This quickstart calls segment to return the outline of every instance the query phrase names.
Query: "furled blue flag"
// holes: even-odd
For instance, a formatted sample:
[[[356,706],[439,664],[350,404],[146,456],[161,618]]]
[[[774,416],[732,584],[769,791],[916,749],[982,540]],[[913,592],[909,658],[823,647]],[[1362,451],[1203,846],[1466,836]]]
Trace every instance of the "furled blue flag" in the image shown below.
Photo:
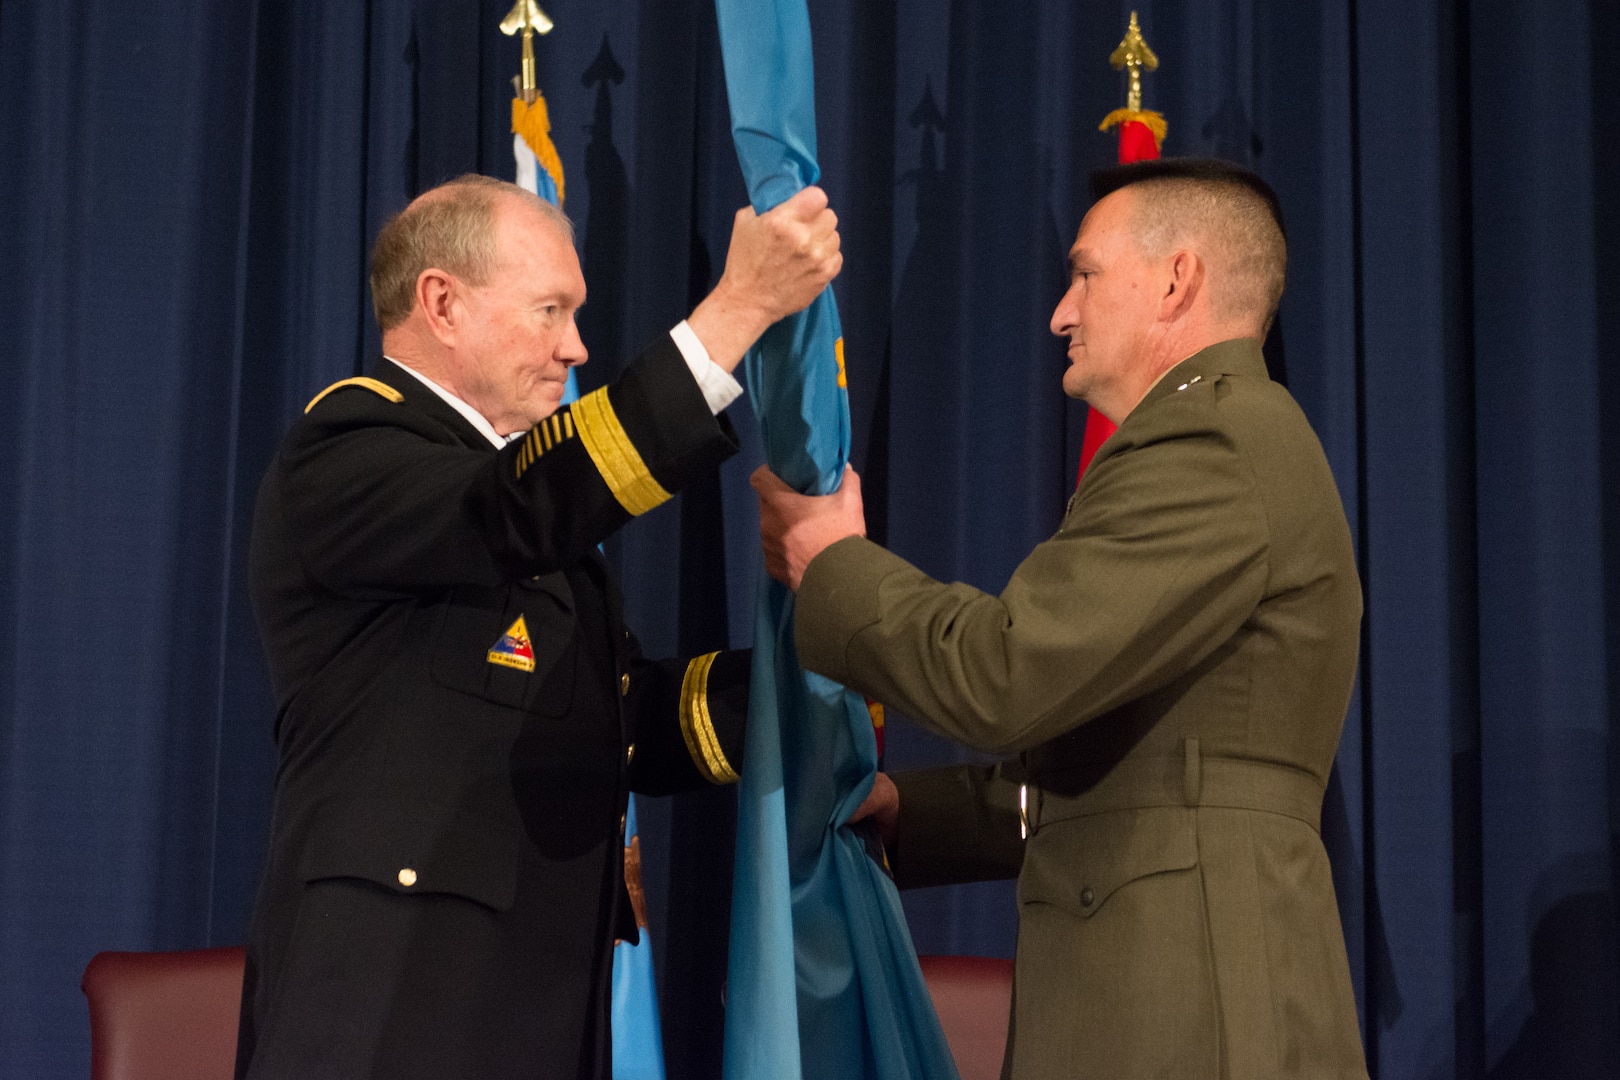
[[[799,667],[793,637],[793,597],[785,587],[763,576],[758,601],[746,759],[740,789],[727,994],[724,1070],[727,1080],[955,1078],[956,1070],[923,980],[893,883],[845,823],[872,788],[877,753],[872,721],[861,697]],[[716,0],[735,142],[754,209],[762,213],[817,180],[811,40],[806,0]],[[837,488],[852,444],[840,325],[831,288],[805,311],[773,326],[747,356],[743,369],[772,470],[795,489],[822,495]]]
[[[642,927],[639,944],[621,942],[615,946],[612,982],[611,1015],[613,1080],[665,1080],[664,1059],[651,944],[647,929]],[[635,796],[630,795],[626,822],[626,843],[635,846],[639,866],[639,852]]]
[[[611,1006],[613,1080],[666,1080],[651,942],[646,929],[642,928],[638,945],[622,941],[614,948]],[[512,102],[516,183],[561,208],[564,188],[564,178],[560,158],[551,140],[549,118],[543,96],[538,95],[532,104],[515,97]],[[635,799],[630,796],[625,829],[626,844],[635,845],[637,836]],[[574,368],[569,368],[562,404],[575,402],[580,396]]]

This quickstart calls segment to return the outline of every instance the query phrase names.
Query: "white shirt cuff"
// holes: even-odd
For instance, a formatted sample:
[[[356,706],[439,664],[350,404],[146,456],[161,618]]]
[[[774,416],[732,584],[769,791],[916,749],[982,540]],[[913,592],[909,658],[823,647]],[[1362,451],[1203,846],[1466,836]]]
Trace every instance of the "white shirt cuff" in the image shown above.
[[[743,388],[731,375],[713,362],[706,348],[684,319],[670,331],[670,335],[692,373],[712,413],[718,415],[743,394]]]

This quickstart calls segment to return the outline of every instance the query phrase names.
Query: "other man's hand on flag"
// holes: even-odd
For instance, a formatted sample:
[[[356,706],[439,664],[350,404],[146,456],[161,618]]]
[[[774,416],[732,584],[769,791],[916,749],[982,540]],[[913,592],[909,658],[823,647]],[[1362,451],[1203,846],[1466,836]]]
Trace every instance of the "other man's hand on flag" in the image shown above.
[[[800,495],[762,465],[751,474],[750,481],[759,498],[762,543],[766,569],[771,576],[796,592],[808,565],[823,549],[840,540],[852,536],[865,536],[864,510],[858,474],[847,465],[838,491],[824,496]]]
[[[880,771],[875,774],[873,788],[865,800],[851,815],[848,824],[853,825],[868,818],[872,820],[886,848],[892,852],[896,843],[899,808],[899,793],[897,787],[887,774]]]

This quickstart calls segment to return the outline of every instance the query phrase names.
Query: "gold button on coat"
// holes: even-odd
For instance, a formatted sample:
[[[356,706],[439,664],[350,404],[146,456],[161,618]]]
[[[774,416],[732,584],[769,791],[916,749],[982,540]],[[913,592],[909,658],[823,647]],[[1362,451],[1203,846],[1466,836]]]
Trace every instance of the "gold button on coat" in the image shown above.
[[[632,763],[636,748],[635,743],[630,743],[627,748],[626,753],[626,764]]]
[[[400,870],[398,874],[398,880],[401,885],[405,887],[411,887],[415,885],[418,879],[417,873],[412,869],[407,867]]]
[[[629,690],[630,682],[630,677],[628,673],[621,674],[621,695],[627,695]]]

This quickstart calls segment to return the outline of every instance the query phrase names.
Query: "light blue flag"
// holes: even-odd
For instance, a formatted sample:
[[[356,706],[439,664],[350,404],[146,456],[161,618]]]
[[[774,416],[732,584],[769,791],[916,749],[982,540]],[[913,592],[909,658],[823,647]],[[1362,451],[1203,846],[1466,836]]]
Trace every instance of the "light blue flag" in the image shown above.
[[[611,996],[613,1080],[665,1080],[665,1068],[650,937],[644,929],[637,945],[622,942],[614,948]],[[537,122],[523,123],[519,118],[529,114],[519,99],[513,101],[516,183],[561,208],[561,162],[549,138],[549,124],[541,97]],[[580,398],[575,369],[569,368],[561,404],[571,404]],[[626,816],[625,836],[627,845],[637,837],[635,798],[631,794]]]
[[[871,789],[878,755],[871,719],[861,697],[799,667],[793,638],[793,597],[783,586],[762,575],[758,603],[746,755],[741,783],[728,974],[724,1069],[727,1080],[883,1080],[956,1078],[956,1070],[922,977],[894,885],[845,823]],[[812,53],[805,0],[716,0],[735,143],[754,209],[762,213],[817,180]],[[831,288],[807,309],[769,329],[744,361],[744,377],[759,419],[769,467],[795,489],[823,495],[837,488],[852,444],[840,325]]]
[[[611,1020],[612,1030],[613,1080],[666,1080],[651,944],[647,931],[643,928],[639,944],[620,943],[615,947],[612,981]],[[637,836],[635,796],[629,798],[625,833],[628,844]]]

